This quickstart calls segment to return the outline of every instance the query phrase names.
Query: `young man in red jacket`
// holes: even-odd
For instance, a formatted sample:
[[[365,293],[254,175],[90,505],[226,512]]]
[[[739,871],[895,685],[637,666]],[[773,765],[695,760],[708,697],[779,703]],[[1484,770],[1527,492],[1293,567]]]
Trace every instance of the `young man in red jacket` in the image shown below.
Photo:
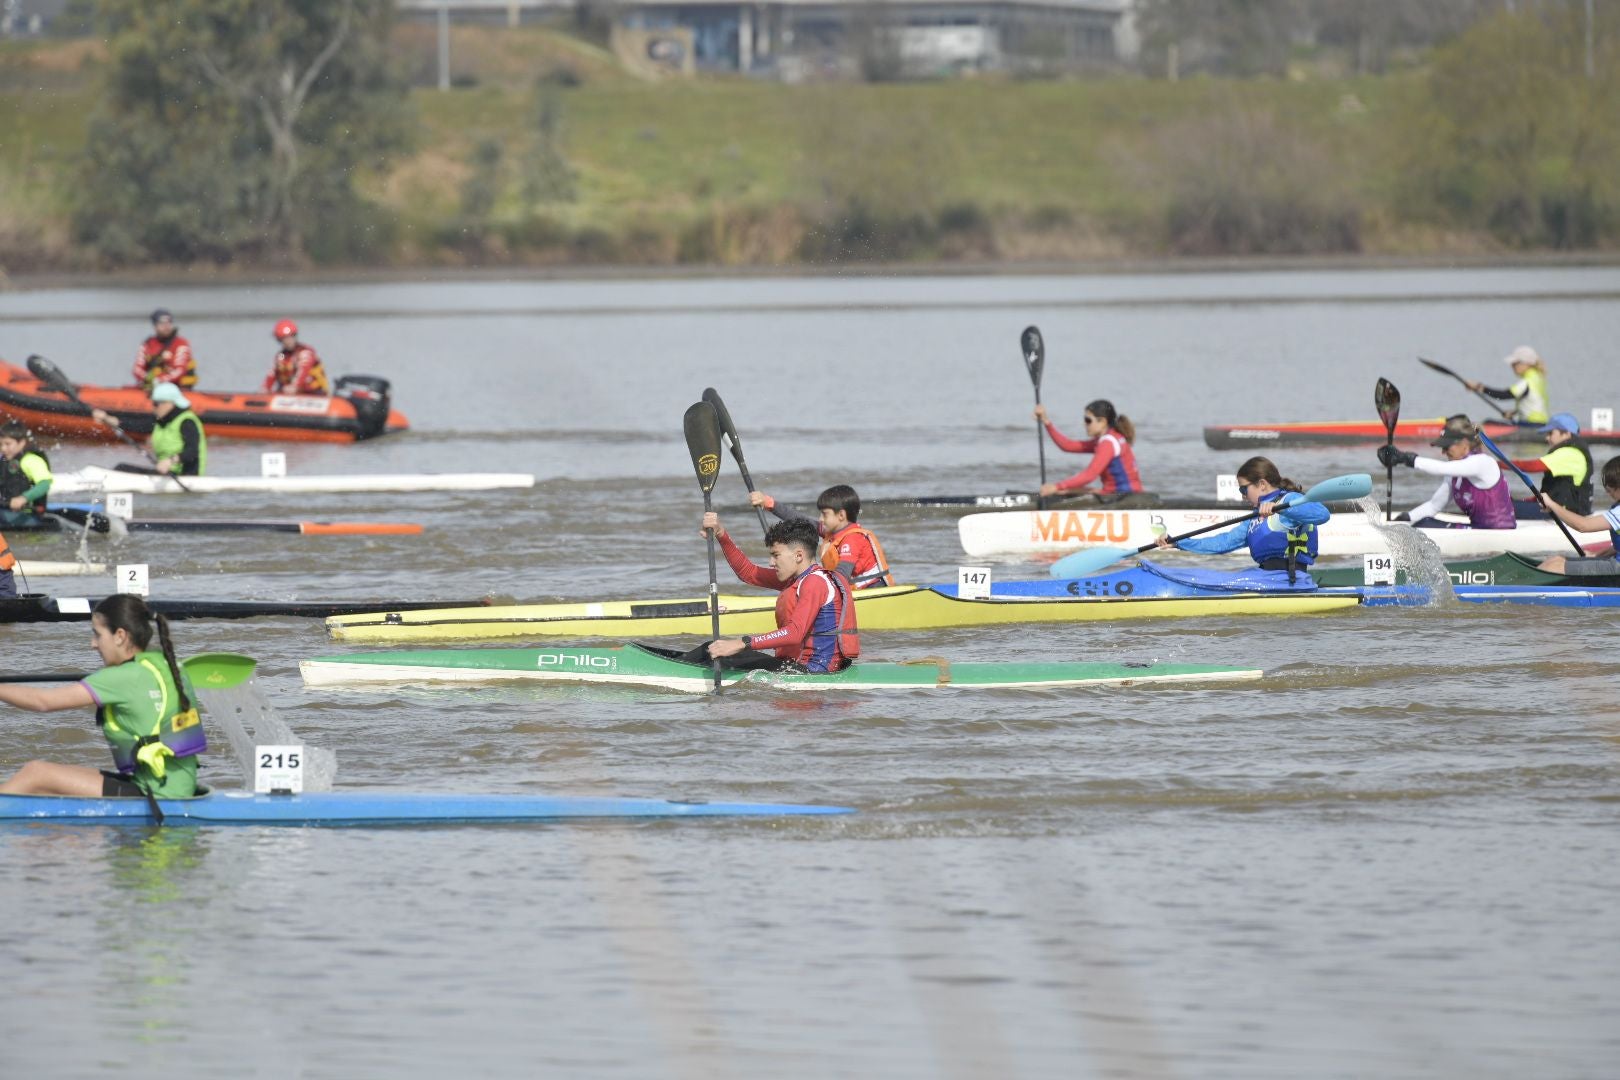
[[[743,583],[780,591],[775,612],[777,629],[768,634],[716,640],[707,646],[710,658],[735,658],[727,668],[769,667],[813,673],[835,672],[846,668],[859,657],[859,644],[853,599],[846,579],[825,569],[816,561],[820,538],[814,525],[804,518],[781,521],[765,535],[771,558],[768,566],[755,565],[736,545],[712,511],[703,516],[702,530],[714,530],[729,565]]]

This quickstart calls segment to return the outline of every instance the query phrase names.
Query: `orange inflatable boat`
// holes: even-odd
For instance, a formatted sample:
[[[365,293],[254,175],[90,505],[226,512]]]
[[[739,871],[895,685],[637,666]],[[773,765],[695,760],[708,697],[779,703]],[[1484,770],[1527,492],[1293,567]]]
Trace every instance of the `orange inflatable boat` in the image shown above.
[[[216,392],[193,389],[184,391],[210,438],[332,442],[354,442],[409,428],[406,417],[390,408],[389,382],[372,376],[344,376],[337,379],[332,396],[277,395],[260,392]],[[86,407],[97,407],[117,417],[125,433],[141,440],[150,434],[154,410],[144,391],[131,387],[101,387],[85,384],[77,387],[82,407],[22,366],[0,361],[0,419],[21,420],[38,436],[111,443],[117,436],[91,418]]]

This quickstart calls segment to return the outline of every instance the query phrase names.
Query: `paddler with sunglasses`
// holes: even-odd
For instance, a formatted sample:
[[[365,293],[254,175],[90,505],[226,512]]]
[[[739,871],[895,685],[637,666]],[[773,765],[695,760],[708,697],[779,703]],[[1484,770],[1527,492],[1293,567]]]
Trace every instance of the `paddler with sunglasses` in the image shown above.
[[[1034,414],[1058,448],[1066,452],[1094,454],[1091,463],[1082,471],[1061,481],[1041,485],[1040,493],[1043,497],[1081,492],[1089,483],[1100,480],[1100,496],[1138,493],[1143,490],[1132,447],[1135,429],[1128,417],[1118,414],[1110,401],[1100,399],[1087,404],[1084,414],[1086,438],[1077,440],[1069,438],[1056,428],[1043,405],[1036,405]]]
[[[1246,460],[1236,473],[1240,496],[1255,509],[1257,517],[1208,536],[1187,538],[1172,544],[1166,536],[1158,537],[1157,546],[1207,554],[1227,554],[1246,545],[1259,570],[1287,572],[1289,585],[1296,583],[1298,569],[1307,569],[1314,562],[1318,551],[1318,527],[1330,519],[1331,513],[1324,504],[1304,500],[1300,486],[1281,476],[1271,460],[1258,456]]]

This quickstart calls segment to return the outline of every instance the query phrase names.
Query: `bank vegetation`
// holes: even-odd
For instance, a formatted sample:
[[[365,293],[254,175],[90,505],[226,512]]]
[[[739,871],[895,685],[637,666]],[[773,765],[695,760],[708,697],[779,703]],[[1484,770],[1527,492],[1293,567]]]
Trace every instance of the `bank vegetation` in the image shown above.
[[[1572,7],[1524,5],[1492,16],[1408,64],[1357,76],[1297,65],[1280,76],[949,81],[791,86],[719,78],[640,82],[590,41],[554,30],[457,27],[451,44],[459,75],[448,93],[431,88],[432,27],[395,23],[387,0],[289,0],[279,5],[231,5],[212,0],[104,0],[93,37],[0,46],[0,271],[12,274],[181,267],[669,265],[802,266],[909,260],[1011,262],[1174,256],[1512,254],[1620,249],[1620,27],[1608,12],[1590,34]]]

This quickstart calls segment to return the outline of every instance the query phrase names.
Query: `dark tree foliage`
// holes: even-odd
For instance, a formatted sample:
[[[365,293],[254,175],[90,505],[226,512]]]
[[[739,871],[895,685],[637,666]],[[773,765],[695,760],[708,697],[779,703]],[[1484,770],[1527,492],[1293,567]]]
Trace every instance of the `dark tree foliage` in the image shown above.
[[[379,167],[407,144],[404,87],[388,69],[385,46],[392,5],[388,0],[101,0],[96,15],[111,52],[103,94],[90,118],[82,178],[74,215],[75,232],[108,264],[249,260],[284,264],[363,258],[385,245],[379,214],[357,194],[352,180],[357,167]]]

